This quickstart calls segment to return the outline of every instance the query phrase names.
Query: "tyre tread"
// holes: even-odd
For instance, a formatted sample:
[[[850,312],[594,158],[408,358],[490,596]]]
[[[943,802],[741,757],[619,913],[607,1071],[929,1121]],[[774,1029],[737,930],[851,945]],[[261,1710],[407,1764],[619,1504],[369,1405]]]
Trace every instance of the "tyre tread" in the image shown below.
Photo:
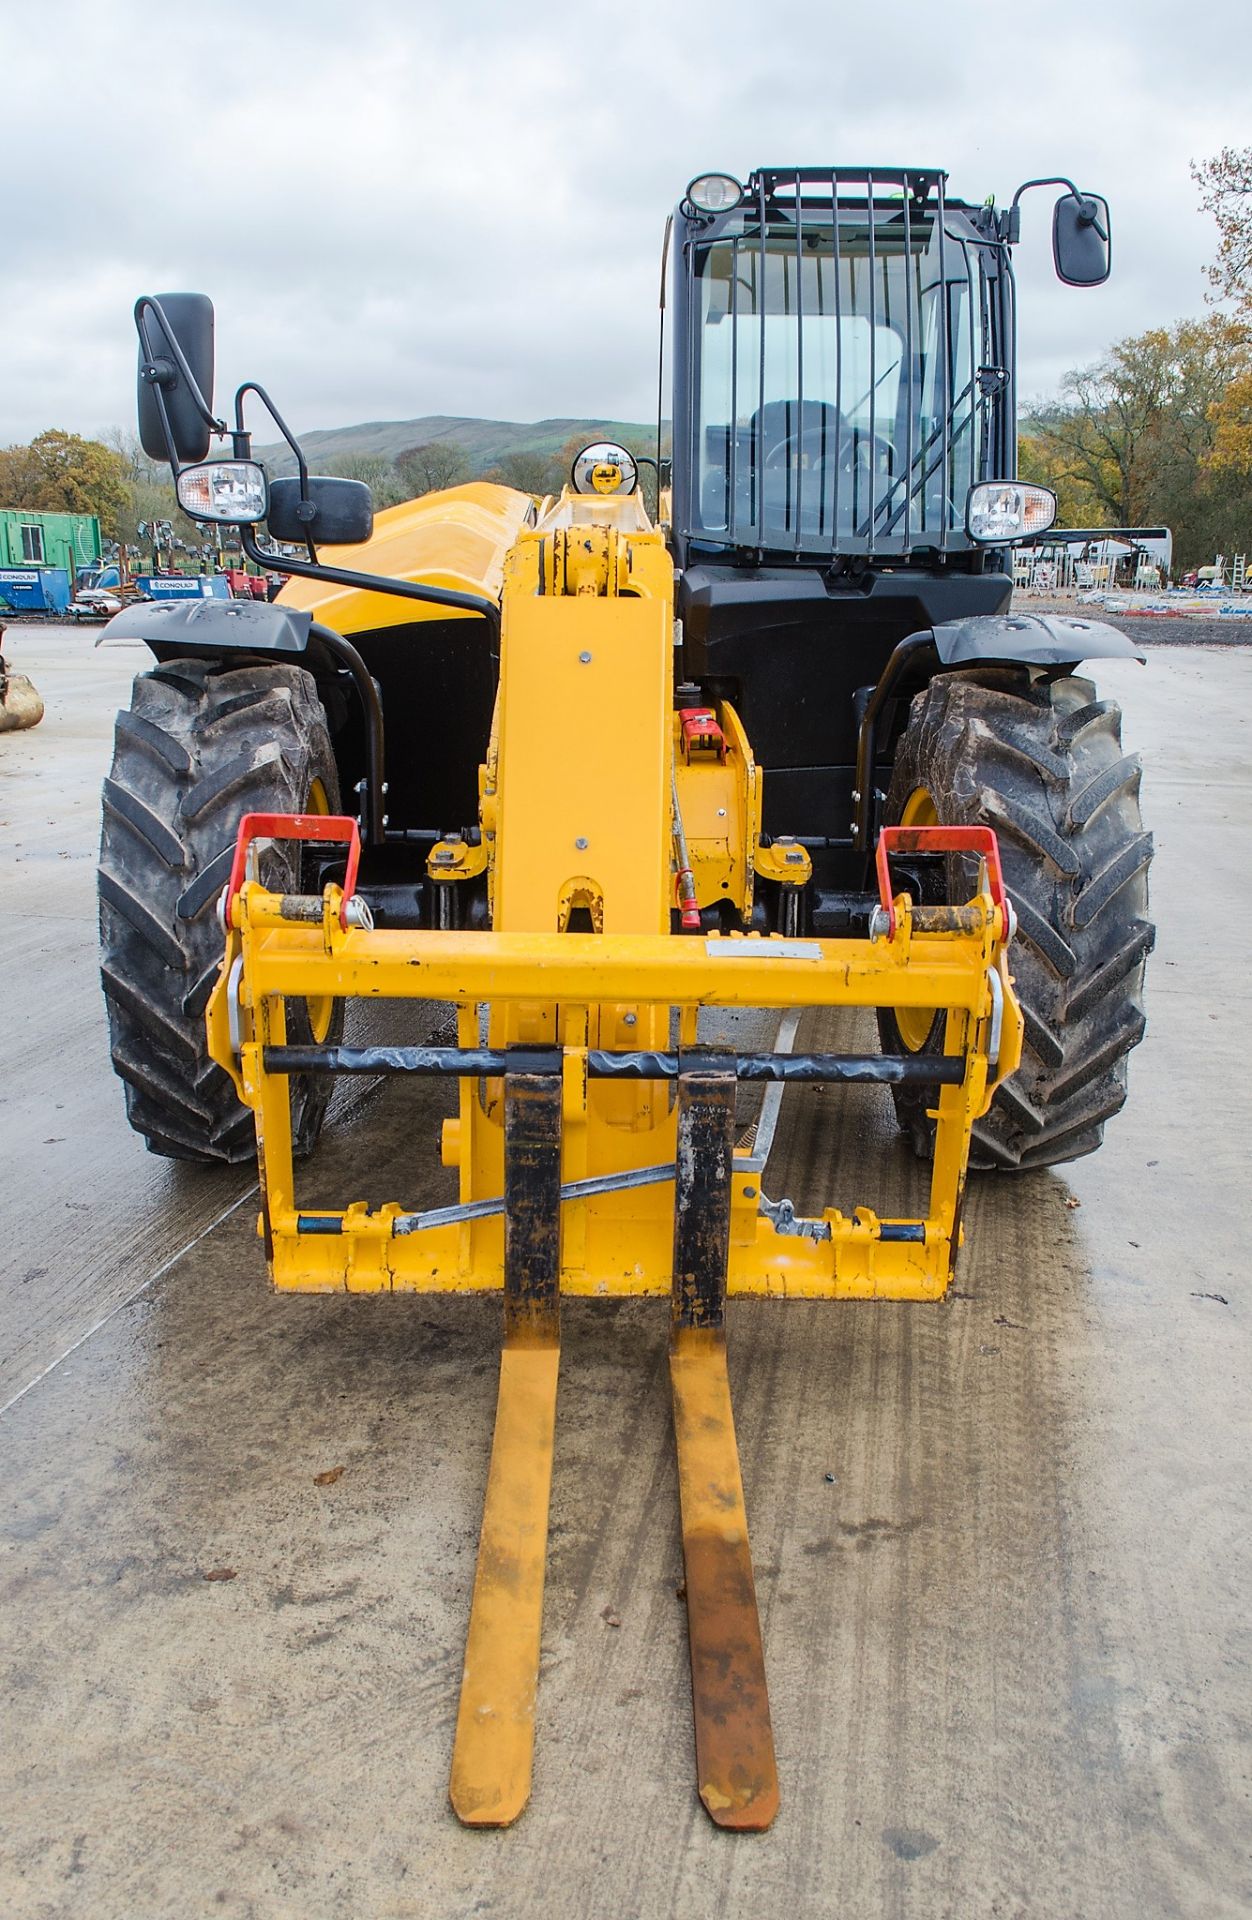
[[[239,1101],[232,1080],[208,1055],[203,1014],[220,970],[222,946],[214,905],[229,872],[239,817],[246,811],[300,811],[313,778],[320,780],[333,807],[338,805],[337,777],[324,712],[311,674],[289,665],[217,668],[214,663],[186,660],[164,663],[136,678],[130,709],[118,714],[113,764],[105,784],[99,877],[102,979],[114,1066],[125,1088],[128,1118],[154,1153],[200,1161],[240,1163],[254,1155],[252,1115]],[[299,1153],[310,1151],[324,1114],[330,1084],[309,1076],[292,1080],[294,1146]],[[279,879],[291,875],[291,852],[271,853]],[[303,1003],[291,1002],[288,1013],[295,1022],[304,1017]]]
[[[975,1127],[971,1164],[1006,1169],[1051,1166],[1096,1149],[1105,1123],[1125,1102],[1127,1056],[1144,1036],[1143,973],[1155,932],[1148,916],[1147,875],[1154,844],[1139,819],[1140,762],[1121,748],[1119,708],[1080,677],[1047,678],[1024,669],[1000,668],[937,676],[915,699],[897,753],[885,817],[897,820],[914,788],[926,785],[945,819],[955,824],[990,823],[1000,835],[1006,885],[1018,914],[1018,934],[1009,956],[1025,1024],[1022,1066]],[[897,1089],[897,1116],[920,1154],[933,1146],[933,1090]],[[885,1047],[899,1052],[903,1045],[889,1013],[879,1017]]]

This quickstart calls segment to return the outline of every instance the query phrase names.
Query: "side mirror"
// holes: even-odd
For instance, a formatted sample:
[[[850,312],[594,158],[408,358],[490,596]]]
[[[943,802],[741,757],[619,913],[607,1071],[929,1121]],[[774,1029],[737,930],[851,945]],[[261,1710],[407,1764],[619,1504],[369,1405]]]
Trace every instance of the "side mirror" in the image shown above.
[[[1111,230],[1108,203],[1102,196],[1070,193],[1061,197],[1055,205],[1053,220],[1053,254],[1056,273],[1065,284],[1073,286],[1094,286],[1102,284],[1109,277],[1111,260]]]
[[[309,477],[306,487],[307,499],[301,498],[301,484],[297,476],[271,480],[267,526],[270,536],[281,542],[299,544],[310,538],[319,545],[357,545],[369,540],[373,530],[373,509],[370,488],[362,482],[340,477]]]
[[[172,293],[140,300],[135,311],[139,331],[138,422],[141,445],[151,459],[167,462],[170,450],[162,420],[158,393],[163,401],[174,450],[180,462],[202,462],[209,449],[214,376],[214,309],[207,296],[194,293]]]

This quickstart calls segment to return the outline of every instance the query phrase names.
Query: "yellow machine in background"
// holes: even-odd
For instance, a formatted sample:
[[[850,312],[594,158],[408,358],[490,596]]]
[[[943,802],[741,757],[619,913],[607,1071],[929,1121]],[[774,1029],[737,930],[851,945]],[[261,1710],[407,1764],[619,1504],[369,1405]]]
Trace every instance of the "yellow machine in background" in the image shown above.
[[[207,1014],[211,1050],[255,1115],[262,1180],[261,1230],[278,1288],[347,1291],[503,1289],[506,1327],[498,1415],[453,1768],[452,1801],[470,1824],[507,1824],[528,1798],[556,1393],[560,1295],[668,1295],[701,1796],[719,1824],[756,1828],[773,1817],[777,1787],[726,1365],[726,1295],[935,1299],[947,1288],[957,1250],[971,1126],[1020,1056],[1021,1022],[1006,963],[1009,922],[993,835],[985,830],[896,829],[900,842],[981,853],[983,877],[971,901],[921,908],[886,887],[869,940],[701,933],[700,911],[729,896],[748,925],[759,880],[800,888],[810,869],[802,847],[761,843],[761,774],[733,708],[674,708],[672,563],[639,497],[566,492],[518,534],[504,556],[499,697],[481,784],[480,841],[441,841],[428,856],[431,882],[451,890],[487,871],[490,931],[373,929],[348,876],[321,896],[277,895],[248,877],[248,850],[264,837],[357,841],[356,822],[324,815],[245,819],[225,904],[227,953]],[[922,1220],[883,1220],[865,1208],[806,1221],[762,1198],[759,1161],[734,1146],[735,1086],[740,1079],[886,1082],[911,1075],[935,1086],[937,1131],[929,1210]],[[444,1160],[460,1170],[459,1204],[422,1213],[403,1195],[379,1207],[299,1208],[295,1198],[288,1075],[338,1071],[458,1074],[461,1111],[444,1129]],[[944,1009],[943,1059],[718,1053],[699,1047],[700,1009],[832,1006]],[[288,1046],[284,1006],[381,997],[451,1001],[457,1008],[457,1048]],[[673,938],[674,909],[689,916],[697,937]]]

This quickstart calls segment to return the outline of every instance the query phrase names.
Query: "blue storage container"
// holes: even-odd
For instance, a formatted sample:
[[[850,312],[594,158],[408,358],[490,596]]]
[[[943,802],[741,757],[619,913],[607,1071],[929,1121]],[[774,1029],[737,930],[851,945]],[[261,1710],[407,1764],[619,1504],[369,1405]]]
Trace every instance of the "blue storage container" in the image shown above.
[[[174,599],[201,598],[231,598],[229,584],[223,575],[174,575],[170,576],[141,576],[136,579],[136,586],[143,595],[156,601]]]
[[[0,567],[0,604],[14,611],[52,613],[64,611],[69,606],[70,590],[68,570],[62,568]]]

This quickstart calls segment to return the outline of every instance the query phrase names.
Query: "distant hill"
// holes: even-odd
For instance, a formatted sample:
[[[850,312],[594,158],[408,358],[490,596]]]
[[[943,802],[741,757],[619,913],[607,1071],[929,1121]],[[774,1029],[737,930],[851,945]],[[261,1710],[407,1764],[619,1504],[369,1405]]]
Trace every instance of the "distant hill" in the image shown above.
[[[655,439],[656,425],[598,419],[553,418],[531,423],[436,415],[401,421],[370,422],[342,428],[310,431],[302,436],[302,445],[313,470],[351,455],[379,456],[392,460],[412,447],[445,440],[462,448],[473,476],[489,470],[508,454],[525,453],[552,456],[576,434],[590,441],[600,438],[621,440],[645,448]],[[263,459],[274,473],[294,472],[294,460],[282,443],[256,447],[256,457]]]

